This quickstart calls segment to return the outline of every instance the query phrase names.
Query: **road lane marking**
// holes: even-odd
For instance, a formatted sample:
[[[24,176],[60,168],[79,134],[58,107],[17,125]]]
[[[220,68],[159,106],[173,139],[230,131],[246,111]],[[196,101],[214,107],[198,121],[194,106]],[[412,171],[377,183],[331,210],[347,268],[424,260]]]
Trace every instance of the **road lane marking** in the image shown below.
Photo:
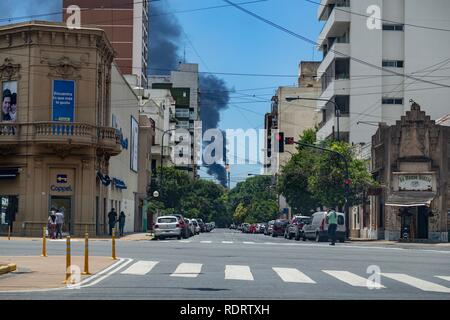
[[[200,243],[212,243],[212,241],[200,241]]]
[[[324,272],[335,278],[348,284],[352,286],[369,288],[368,284],[370,284],[372,288],[385,288],[385,287],[381,285],[374,282],[370,283],[370,280],[347,271],[329,270],[321,270]]]
[[[435,277],[448,281],[450,281],[450,276],[435,276]]]
[[[303,283],[316,283],[316,282],[303,273],[297,269],[293,268],[282,268],[274,267],[272,268],[284,282]]]
[[[232,244],[235,242],[231,241],[222,241],[222,243],[227,244]]]
[[[190,263],[180,263],[174,273],[173,273],[169,276],[176,277],[184,277],[193,278],[197,277],[200,273],[201,272],[202,264]]]
[[[423,291],[432,292],[446,293],[450,293],[450,288],[444,287],[444,286],[427,281],[414,277],[405,274],[397,273],[381,273],[381,275],[389,278],[403,283],[419,289]]]
[[[192,241],[188,240],[181,240],[178,242],[183,243],[189,243]]]
[[[132,265],[127,269],[124,271],[120,273],[122,274],[143,275],[144,275],[151,271],[159,262],[153,261],[138,261]]]
[[[249,266],[231,265],[226,265],[225,268],[225,279],[230,280],[240,280],[253,281],[254,279]]]
[[[255,242],[243,242],[243,244],[255,244]]]

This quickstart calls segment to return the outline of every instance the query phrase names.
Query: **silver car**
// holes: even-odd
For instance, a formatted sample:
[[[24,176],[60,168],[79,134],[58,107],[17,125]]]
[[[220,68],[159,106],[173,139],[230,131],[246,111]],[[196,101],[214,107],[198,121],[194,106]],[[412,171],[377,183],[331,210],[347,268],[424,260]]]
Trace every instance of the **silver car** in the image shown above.
[[[182,229],[176,216],[162,216],[158,217],[154,227],[155,239],[163,239],[169,237],[176,237],[180,240],[182,236]]]

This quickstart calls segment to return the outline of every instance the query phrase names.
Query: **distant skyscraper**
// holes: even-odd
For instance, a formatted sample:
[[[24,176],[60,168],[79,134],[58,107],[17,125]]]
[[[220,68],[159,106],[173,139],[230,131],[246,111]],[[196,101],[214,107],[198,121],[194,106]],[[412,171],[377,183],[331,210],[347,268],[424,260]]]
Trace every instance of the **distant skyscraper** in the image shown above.
[[[64,0],[63,4],[65,21],[68,16],[65,9],[71,5],[78,5],[81,9],[81,26],[94,25],[103,29],[106,33],[116,52],[116,56],[115,61],[124,75],[136,75],[138,84],[143,87],[147,87],[148,47],[148,31],[149,19],[148,14],[149,4],[149,0]]]

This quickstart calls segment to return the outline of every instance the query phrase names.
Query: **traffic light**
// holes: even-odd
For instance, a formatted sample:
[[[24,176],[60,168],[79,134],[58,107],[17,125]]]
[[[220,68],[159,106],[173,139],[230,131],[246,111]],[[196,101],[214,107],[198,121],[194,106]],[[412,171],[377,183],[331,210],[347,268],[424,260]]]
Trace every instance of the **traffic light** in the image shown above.
[[[284,145],[285,141],[284,136],[284,132],[280,132],[275,134],[276,147],[275,151],[279,153],[283,153],[284,151]]]
[[[346,195],[348,196],[350,192],[350,188],[351,180],[347,178],[344,181],[344,188],[345,188],[344,190]]]
[[[296,142],[294,142],[294,137],[285,137],[285,145],[292,145]]]

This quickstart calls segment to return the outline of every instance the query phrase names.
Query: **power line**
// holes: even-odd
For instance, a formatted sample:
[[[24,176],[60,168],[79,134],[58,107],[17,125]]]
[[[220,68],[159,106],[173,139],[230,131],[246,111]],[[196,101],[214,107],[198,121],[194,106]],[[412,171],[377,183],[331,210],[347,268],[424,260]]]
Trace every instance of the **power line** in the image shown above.
[[[228,0],[221,0],[233,6],[247,14],[252,16],[257,19],[267,24],[288,34],[311,44],[318,46],[318,43],[306,37],[292,31],[263,17],[236,4]],[[426,83],[441,87],[450,88],[450,85],[442,84],[431,81],[421,79],[408,75],[404,74],[382,67],[376,65],[358,58],[352,57],[333,49],[328,50],[342,56],[348,56],[348,58],[354,61],[372,68],[399,76]]]
[[[379,20],[377,17],[376,21],[377,20],[394,24],[400,24],[416,28],[426,29],[438,31],[444,31],[449,32],[450,30],[449,29],[445,29],[433,27],[424,26],[420,25],[406,23],[395,21],[380,18]],[[360,16],[367,18],[373,18],[372,16],[356,12],[349,10],[342,9],[342,7],[339,7],[335,6],[333,10],[337,10],[355,15]],[[320,6],[326,7],[327,6],[320,3],[321,2],[317,2],[310,0],[304,0],[307,2],[319,5]]]

